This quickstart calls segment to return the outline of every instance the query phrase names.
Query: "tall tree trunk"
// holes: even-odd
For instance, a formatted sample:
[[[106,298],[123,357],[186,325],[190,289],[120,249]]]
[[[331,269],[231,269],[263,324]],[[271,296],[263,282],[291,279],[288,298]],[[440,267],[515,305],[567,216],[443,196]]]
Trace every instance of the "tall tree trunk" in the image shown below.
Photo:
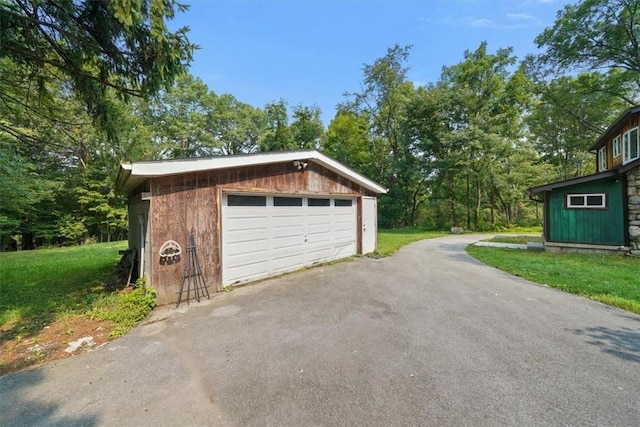
[[[467,167],[466,178],[466,226],[467,230],[471,229],[471,223],[470,202],[470,181],[469,170]]]
[[[24,250],[31,250],[35,249],[34,242],[34,238],[33,233],[29,232],[23,232],[21,238],[21,249]]]
[[[476,178],[476,202],[474,214],[474,226],[477,231],[479,228],[479,216],[481,204],[481,189],[479,179]]]
[[[410,225],[415,227],[415,223],[417,214],[417,208],[419,207],[420,203],[418,199],[418,196],[423,185],[426,179],[427,178],[422,178],[413,194],[412,201],[411,214],[411,218],[410,216],[411,221]]]
[[[492,227],[495,227],[495,214],[494,205],[495,201],[493,192],[490,192],[490,219]]]
[[[458,227],[458,222],[456,205],[457,203],[455,195],[455,181],[451,172],[449,175],[449,187],[451,192],[450,201],[451,216],[452,220],[453,227]]]

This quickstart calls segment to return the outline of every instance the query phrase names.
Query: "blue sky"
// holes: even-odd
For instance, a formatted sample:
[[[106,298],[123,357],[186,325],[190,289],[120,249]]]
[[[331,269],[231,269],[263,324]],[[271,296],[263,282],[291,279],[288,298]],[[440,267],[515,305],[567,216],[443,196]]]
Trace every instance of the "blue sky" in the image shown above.
[[[343,93],[359,91],[363,64],[370,64],[386,54],[388,48],[396,44],[413,46],[408,63],[408,78],[418,85],[437,81],[443,66],[459,63],[465,50],[475,50],[483,40],[487,40],[489,52],[495,52],[499,48],[513,47],[515,55],[521,60],[527,53],[537,53],[534,38],[554,22],[557,11],[573,1],[559,0],[263,0],[182,0],[191,6],[189,12],[178,14],[170,27],[187,26],[191,27],[190,40],[200,46],[191,65],[191,73],[205,82],[215,93],[230,93],[243,102],[262,108],[267,103],[283,98],[291,105],[316,105],[322,109],[322,121],[326,127],[335,114],[336,105],[345,100]]]

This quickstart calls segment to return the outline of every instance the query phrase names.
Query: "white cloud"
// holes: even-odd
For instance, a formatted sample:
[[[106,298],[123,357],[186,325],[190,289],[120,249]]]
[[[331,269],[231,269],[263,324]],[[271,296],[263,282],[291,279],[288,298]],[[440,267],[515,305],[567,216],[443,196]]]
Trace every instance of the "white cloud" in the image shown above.
[[[495,26],[492,20],[484,18],[469,18],[469,22],[468,20],[469,25],[473,26],[474,27],[493,27]]]
[[[526,13],[507,13],[506,16],[507,18],[517,20],[532,20],[535,18],[531,15]]]
[[[540,22],[534,15],[526,13],[511,12],[507,13],[496,19],[492,19],[488,17],[480,16],[470,16],[455,18],[446,18],[439,20],[427,17],[422,17],[418,18],[418,22],[425,23],[436,23],[458,27],[467,27],[482,28],[498,30],[515,30],[535,26]]]

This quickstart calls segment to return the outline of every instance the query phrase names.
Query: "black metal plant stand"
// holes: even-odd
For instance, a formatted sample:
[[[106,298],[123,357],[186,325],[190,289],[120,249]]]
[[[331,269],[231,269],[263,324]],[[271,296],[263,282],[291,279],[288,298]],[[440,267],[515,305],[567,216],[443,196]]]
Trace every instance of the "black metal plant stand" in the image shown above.
[[[209,293],[203,276],[202,271],[197,255],[195,241],[193,234],[190,234],[186,254],[186,265],[183,271],[181,280],[180,289],[178,293],[178,299],[176,307],[178,307],[184,294],[186,293],[186,300],[188,305],[192,291],[196,300],[200,303],[200,297],[205,295],[207,299],[210,299]]]

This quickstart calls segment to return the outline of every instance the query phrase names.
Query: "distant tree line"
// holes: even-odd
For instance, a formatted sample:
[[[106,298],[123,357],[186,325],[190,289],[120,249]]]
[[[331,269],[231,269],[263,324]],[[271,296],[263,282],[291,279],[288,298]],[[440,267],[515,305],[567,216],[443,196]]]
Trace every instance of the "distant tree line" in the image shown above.
[[[172,0],[109,2],[90,0],[72,2],[0,0],[0,248],[30,249],[38,246],[122,239],[127,235],[125,200],[113,192],[119,162],[224,155],[309,148],[318,149],[384,185],[390,191],[379,199],[379,222],[382,227],[423,226],[439,230],[458,225],[470,230],[490,230],[541,223],[539,207],[527,198],[527,187],[595,172],[595,164],[587,147],[623,110],[639,102],[640,82],[640,7],[635,0],[585,0],[560,11],[554,25],[535,38],[544,53],[518,60],[509,47],[491,51],[484,41],[475,50],[465,51],[459,64],[444,66],[438,81],[416,87],[407,77],[411,46],[392,46],[383,57],[363,66],[361,91],[348,94],[325,129],[317,106],[291,105],[280,99],[259,108],[241,102],[230,94],[217,94],[187,72],[194,48],[184,28],[170,33],[165,22],[186,7]]]

